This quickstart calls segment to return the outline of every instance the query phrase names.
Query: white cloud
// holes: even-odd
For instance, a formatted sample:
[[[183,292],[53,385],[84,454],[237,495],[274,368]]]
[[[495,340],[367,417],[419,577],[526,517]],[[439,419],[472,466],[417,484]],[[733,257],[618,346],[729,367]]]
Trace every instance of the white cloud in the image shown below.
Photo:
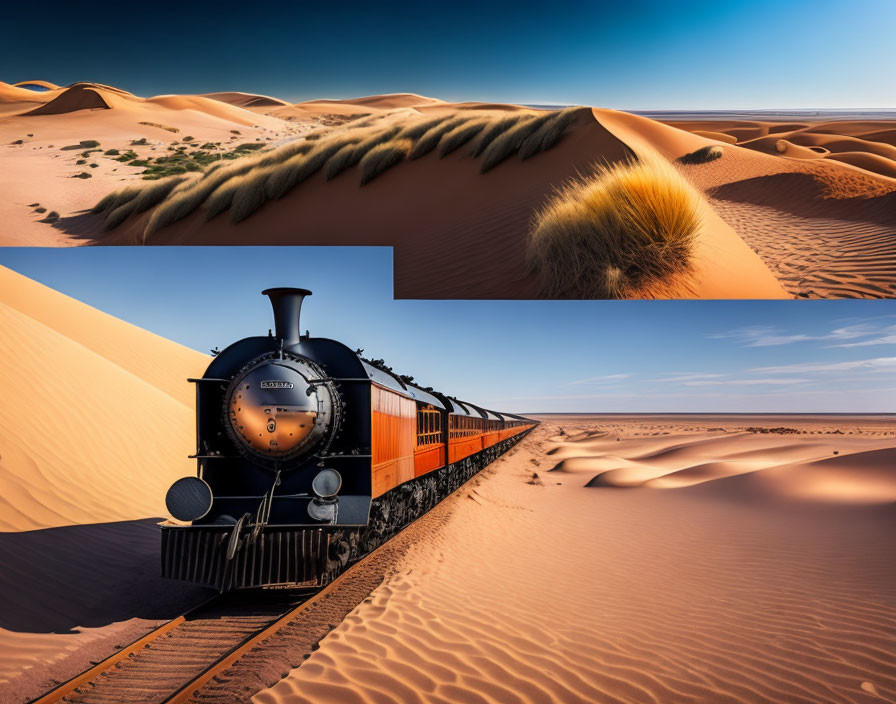
[[[876,371],[896,371],[896,357],[879,357],[869,359],[828,363],[820,362],[810,362],[785,365],[751,368],[749,372],[774,374],[783,373],[817,373],[833,371],[855,370]]]
[[[810,383],[812,380],[799,378],[761,378],[759,379],[739,379],[709,380],[691,381],[684,384],[686,386],[720,386],[783,385]]]
[[[567,383],[571,385],[588,384],[593,384],[610,383],[627,379],[633,376],[631,373],[618,373],[616,374],[612,374],[589,378],[571,381]]]

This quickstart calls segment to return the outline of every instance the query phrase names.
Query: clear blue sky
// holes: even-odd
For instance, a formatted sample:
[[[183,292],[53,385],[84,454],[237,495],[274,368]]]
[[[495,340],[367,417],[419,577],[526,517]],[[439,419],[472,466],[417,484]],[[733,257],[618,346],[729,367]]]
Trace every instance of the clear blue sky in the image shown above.
[[[851,108],[895,107],[891,86],[896,5],[892,0],[796,0],[706,1],[628,0],[624,2],[417,2],[194,2],[167,6],[116,2],[7,3],[3,10],[4,40],[0,47],[0,81],[13,82],[42,78],[64,85],[78,80],[108,83],[141,94],[235,90],[273,94],[291,100],[410,91],[451,100],[457,99],[594,105],[624,109]]]
[[[399,372],[414,375],[419,382],[499,410],[517,411],[674,412],[896,412],[896,301],[787,301],[763,302],[685,301],[393,301],[390,248],[135,248],[101,247],[66,249],[0,248],[0,263],[111,314],[198,350],[222,347],[245,335],[266,334],[272,323],[269,303],[259,292],[269,286],[302,286],[314,291],[303,307],[303,326],[315,335],[332,337],[386,361]]]

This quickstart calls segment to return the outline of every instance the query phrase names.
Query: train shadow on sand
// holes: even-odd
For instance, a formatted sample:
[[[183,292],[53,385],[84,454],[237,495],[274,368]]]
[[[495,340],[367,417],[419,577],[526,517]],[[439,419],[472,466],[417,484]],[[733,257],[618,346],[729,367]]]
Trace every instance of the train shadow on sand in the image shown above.
[[[5,565],[0,577],[0,628],[18,632],[69,633],[80,627],[97,627],[134,618],[161,620],[173,618],[212,595],[215,591],[160,578],[160,543],[158,518],[133,521],[71,526],[15,533],[0,533],[0,564]]]

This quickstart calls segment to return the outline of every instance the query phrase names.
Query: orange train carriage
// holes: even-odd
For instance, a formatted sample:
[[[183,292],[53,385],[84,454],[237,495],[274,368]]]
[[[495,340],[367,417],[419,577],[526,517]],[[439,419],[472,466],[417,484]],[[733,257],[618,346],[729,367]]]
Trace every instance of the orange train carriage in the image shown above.
[[[178,522],[162,523],[162,575],[223,589],[325,584],[453,491],[522,438],[536,423],[521,416],[489,410],[420,386],[333,340],[300,335],[299,315],[306,290],[266,289],[274,310],[276,333],[240,340],[216,355],[203,377],[195,380],[197,404],[197,476],[178,479],[165,497],[169,511]]]

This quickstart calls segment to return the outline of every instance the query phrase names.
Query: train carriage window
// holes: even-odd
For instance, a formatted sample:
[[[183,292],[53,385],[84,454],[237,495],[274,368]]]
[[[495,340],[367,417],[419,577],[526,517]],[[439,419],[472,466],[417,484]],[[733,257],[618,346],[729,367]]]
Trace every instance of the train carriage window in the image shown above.
[[[442,442],[441,431],[441,416],[439,410],[431,405],[427,404],[425,405],[419,405],[417,409],[417,447],[423,446],[437,444]]]

